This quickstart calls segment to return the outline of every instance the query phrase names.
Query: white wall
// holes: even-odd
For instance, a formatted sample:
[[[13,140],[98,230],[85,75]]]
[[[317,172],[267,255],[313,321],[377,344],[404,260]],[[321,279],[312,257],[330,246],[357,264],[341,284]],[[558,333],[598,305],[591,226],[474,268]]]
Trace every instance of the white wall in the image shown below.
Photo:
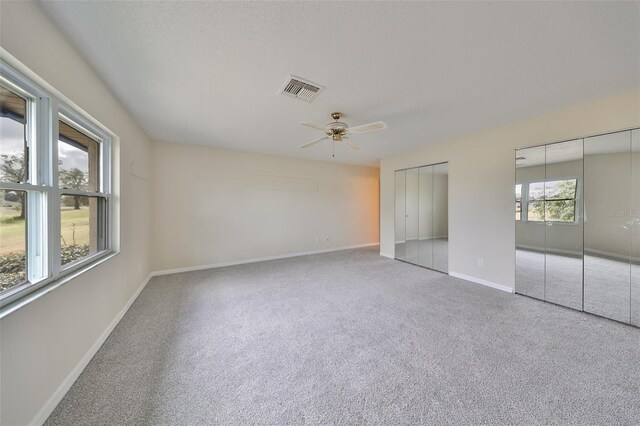
[[[149,181],[129,174],[131,162],[136,162],[135,170],[142,171],[149,168],[150,141],[112,95],[103,83],[50,22],[36,4],[28,2],[4,2],[0,3],[0,41],[3,48],[120,137],[121,189],[119,200],[121,208],[121,253],[102,264],[0,320],[0,412],[0,425],[18,425],[30,423],[39,413],[46,416],[47,403],[57,390],[134,294],[150,272]]]
[[[377,168],[353,166],[236,151],[186,144],[155,142],[153,157],[153,270],[160,270],[199,266],[342,247],[375,243],[379,242],[379,172]]]
[[[640,125],[640,90],[630,92],[595,101],[448,141],[427,145],[422,149],[385,158],[381,162],[381,253],[392,257],[394,253],[394,170],[447,161],[449,162],[449,271],[514,288],[514,250],[515,238],[514,215],[514,182],[515,178],[514,151],[517,148],[576,138]],[[478,258],[484,258],[484,267],[478,265]]]
[[[183,267],[377,242],[378,171],[371,169],[213,149],[196,146],[158,143],[153,156],[150,141],[95,74],[33,2],[0,2],[0,43],[3,48],[117,134],[120,138],[121,185],[121,254],[0,320],[0,423],[4,425],[25,424],[42,418],[56,392],[143,282],[150,270]],[[512,286],[514,233],[513,218],[513,148],[639,125],[640,121],[639,92],[633,92],[440,144],[427,146],[418,151],[383,159],[381,173],[381,252],[394,255],[393,170],[449,160],[449,197],[450,270]],[[485,257],[485,268],[476,267],[476,257]],[[151,248],[150,217],[154,222],[153,252]],[[149,175],[159,180],[151,189]]]
[[[43,421],[71,383],[83,362],[152,270],[196,266],[379,242],[379,176],[378,169],[230,151],[183,144],[158,143],[152,144],[99,78],[43,13],[35,2],[0,2],[1,47],[119,136],[121,173],[119,198],[121,225],[120,254],[0,320],[0,425],[16,425]],[[153,253],[150,246],[152,224],[155,228]]]

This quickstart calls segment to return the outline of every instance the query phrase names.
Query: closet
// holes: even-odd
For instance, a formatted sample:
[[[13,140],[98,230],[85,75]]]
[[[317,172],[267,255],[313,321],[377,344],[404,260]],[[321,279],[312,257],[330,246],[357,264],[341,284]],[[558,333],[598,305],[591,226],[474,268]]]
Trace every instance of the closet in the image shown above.
[[[640,326],[640,129],[635,129],[516,150],[515,161],[516,292],[525,295],[634,325]]]
[[[407,262],[446,273],[448,272],[448,163],[431,165],[395,171],[395,258]]]

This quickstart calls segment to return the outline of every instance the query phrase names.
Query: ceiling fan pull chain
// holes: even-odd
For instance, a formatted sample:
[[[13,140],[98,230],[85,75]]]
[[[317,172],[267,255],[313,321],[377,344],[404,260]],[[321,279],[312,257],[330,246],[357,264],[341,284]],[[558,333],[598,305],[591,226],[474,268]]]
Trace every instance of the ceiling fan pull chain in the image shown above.
[[[332,157],[335,158],[335,141],[332,141]]]

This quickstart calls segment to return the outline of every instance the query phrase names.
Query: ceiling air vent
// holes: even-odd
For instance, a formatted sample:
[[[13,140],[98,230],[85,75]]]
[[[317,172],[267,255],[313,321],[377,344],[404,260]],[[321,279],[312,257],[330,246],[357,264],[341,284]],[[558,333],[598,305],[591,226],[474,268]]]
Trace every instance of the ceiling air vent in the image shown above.
[[[296,76],[289,76],[284,86],[280,91],[282,94],[308,102],[311,102],[325,87]]]

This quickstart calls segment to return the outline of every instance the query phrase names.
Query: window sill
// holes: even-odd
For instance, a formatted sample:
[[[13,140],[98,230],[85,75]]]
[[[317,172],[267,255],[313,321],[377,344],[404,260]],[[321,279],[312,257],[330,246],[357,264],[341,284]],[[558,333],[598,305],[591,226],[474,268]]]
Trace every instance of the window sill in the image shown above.
[[[552,226],[560,225],[565,226],[577,226],[581,225],[581,223],[571,222],[554,222],[534,221],[515,221],[516,223],[523,224],[543,225]]]
[[[90,259],[91,261],[86,264],[82,264],[76,265],[78,269],[73,269],[66,272],[66,274],[50,281],[47,280],[33,285],[38,285],[40,287],[15,300],[9,302],[0,308],[0,320],[14,312],[62,285],[63,285],[79,276],[85,272],[115,257],[120,252],[104,252]]]

